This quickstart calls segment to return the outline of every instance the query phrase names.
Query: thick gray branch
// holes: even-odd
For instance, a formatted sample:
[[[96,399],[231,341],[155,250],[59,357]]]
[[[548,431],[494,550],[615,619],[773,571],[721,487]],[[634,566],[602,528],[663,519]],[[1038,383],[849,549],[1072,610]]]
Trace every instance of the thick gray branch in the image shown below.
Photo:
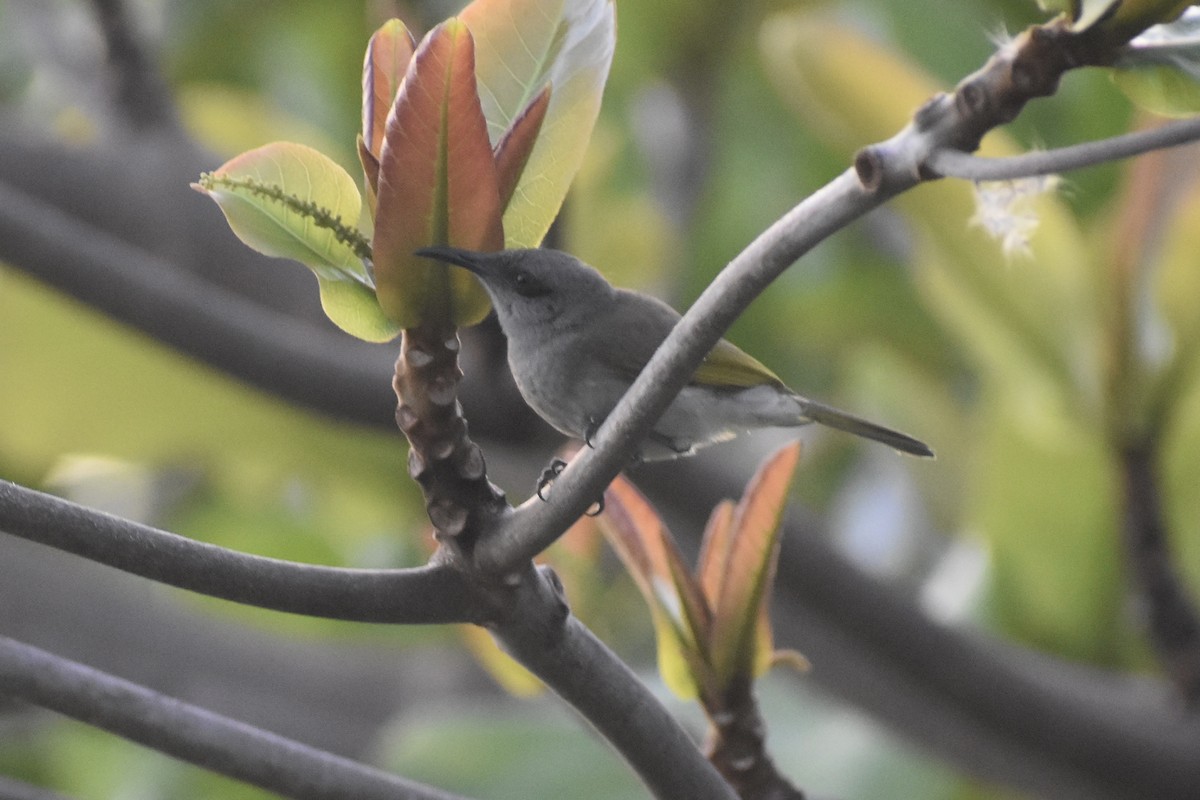
[[[449,566],[428,566],[414,569],[382,570],[343,569],[284,561],[241,553],[194,540],[105,514],[5,481],[0,481],[0,530],[166,584],[235,602],[286,612],[355,621],[415,624],[482,621],[488,613],[469,580]]]
[[[620,753],[659,800],[736,800],[736,795],[660,702],[646,688],[635,674],[569,612],[556,576],[549,569],[527,569],[522,575],[513,606],[503,620],[489,629],[502,647],[572,706]]]
[[[318,750],[218,715],[5,637],[0,637],[0,690],[7,694],[87,723],[201,767],[289,797],[336,800],[351,797],[361,800],[453,800],[457,797],[353,761]]]

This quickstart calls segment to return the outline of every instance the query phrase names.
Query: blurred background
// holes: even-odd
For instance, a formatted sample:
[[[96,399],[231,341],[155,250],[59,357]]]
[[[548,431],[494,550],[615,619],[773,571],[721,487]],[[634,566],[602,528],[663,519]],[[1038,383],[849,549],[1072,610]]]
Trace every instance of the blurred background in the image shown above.
[[[1197,688],[1200,641],[1164,645],[1145,622],[1157,607],[1133,579],[1145,556],[1126,522],[1132,479],[1151,480],[1165,564],[1185,599],[1200,587],[1200,324],[1200,186],[1194,148],[1068,175],[1047,194],[1006,191],[983,206],[961,181],[926,185],[835,236],[788,271],[729,332],[798,391],[912,433],[933,445],[939,459],[921,463],[831,432],[806,431],[775,598],[776,644],[807,653],[810,673],[771,673],[759,686],[773,758],[811,795],[849,800],[1200,796],[1200,729],[1182,697]],[[255,255],[231,237],[218,209],[187,184],[237,153],[280,138],[316,146],[357,175],[361,57],[370,32],[392,15],[421,32],[460,9],[461,3],[360,0],[0,0],[0,477],[236,550],[314,563],[374,567],[420,564],[433,547],[418,490],[405,475],[406,445],[393,426],[390,377],[397,346],[357,343],[324,320],[308,270]],[[682,310],[761,230],[848,165],[856,149],[897,132],[922,100],[980,67],[1004,37],[1042,19],[1032,0],[857,0],[846,2],[617,0],[618,44],[597,130],[551,239],[621,284],[656,294]],[[0,536],[0,632],[254,724],[478,798],[642,797],[637,781],[569,711],[532,687],[475,632],[361,626],[255,611],[152,585],[8,536]],[[261,794],[89,728],[0,698],[0,772],[78,798],[257,797]],[[465,332],[463,406],[497,484],[519,503],[560,441],[523,407],[507,375],[499,330],[492,321]],[[653,629],[631,581],[584,525],[552,552],[576,613],[656,687]],[[1032,103],[1016,123],[986,140],[990,154],[1060,146],[1156,124],[1097,70],[1068,75],[1056,97]],[[688,460],[632,472],[693,553],[709,507],[739,492],[760,459],[794,433],[762,433]],[[700,735],[701,715],[662,693]]]

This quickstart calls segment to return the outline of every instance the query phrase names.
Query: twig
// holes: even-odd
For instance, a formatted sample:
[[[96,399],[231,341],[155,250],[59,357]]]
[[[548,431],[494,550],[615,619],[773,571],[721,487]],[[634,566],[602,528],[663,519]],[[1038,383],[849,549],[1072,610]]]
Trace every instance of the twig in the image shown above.
[[[926,160],[925,165],[930,172],[942,177],[954,177],[976,181],[1014,179],[1059,173],[1118,160],[1158,150],[1190,144],[1200,139],[1200,117],[1169,122],[1159,127],[1052,150],[1032,152],[1016,156],[1001,158],[985,158],[954,150],[938,150]]]
[[[286,612],[353,621],[416,624],[484,621],[489,615],[481,588],[455,569],[440,564],[411,569],[377,570],[338,568],[284,561],[237,552],[108,515],[5,481],[0,481],[0,530],[166,584],[239,603]]]
[[[1155,448],[1149,443],[1134,443],[1121,448],[1120,458],[1125,490],[1125,543],[1132,577],[1143,595],[1150,637],[1167,673],[1187,702],[1194,709],[1200,708],[1200,616],[1172,562],[1158,485]]]
[[[338,800],[350,797],[363,800],[457,800],[461,798],[246,725],[13,640],[0,635],[0,691],[79,720],[193,764],[289,797]]]

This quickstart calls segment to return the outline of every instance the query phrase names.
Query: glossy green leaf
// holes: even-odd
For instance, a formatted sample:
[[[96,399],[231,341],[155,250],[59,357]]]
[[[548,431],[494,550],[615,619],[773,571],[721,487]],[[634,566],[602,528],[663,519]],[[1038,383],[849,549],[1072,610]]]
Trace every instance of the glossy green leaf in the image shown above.
[[[388,124],[381,155],[374,238],[375,274],[380,304],[403,327],[415,327],[423,321],[444,320],[460,326],[480,322],[490,307],[482,287],[468,272],[415,256],[413,252],[420,247],[441,244],[482,251],[501,250],[504,243],[496,168],[476,87],[473,39],[465,24],[451,18],[428,34],[413,57]]]
[[[343,330],[363,340],[374,342],[389,342],[399,334],[401,328],[385,314],[379,304],[373,289],[359,282],[326,278],[318,274],[320,297],[323,310],[330,320]]]
[[[713,606],[713,625],[711,635],[711,654],[719,686],[725,686],[734,676],[754,674],[770,666],[772,652],[767,628],[767,641],[763,642],[763,626],[764,604],[768,601],[778,556],[780,524],[789,488],[800,454],[800,442],[795,442],[780,449],[762,465],[753,477],[735,511],[719,596]],[[765,651],[760,651],[758,644],[766,644]]]
[[[580,167],[598,112],[615,45],[615,8],[612,0],[475,0],[460,14],[476,38],[480,95],[493,143],[498,143],[517,119],[548,84],[553,90],[543,127],[503,217],[507,247],[537,247],[556,216],[572,179]]]
[[[301,261],[320,275],[333,279],[352,279],[369,282],[360,253],[356,252],[354,238],[362,200],[352,178],[327,156],[307,146],[278,141],[237,156],[213,172],[204,174],[194,187],[210,196],[221,208],[234,232],[250,247],[264,254]]]
[[[361,198],[352,178],[340,166],[315,149],[293,143],[277,142],[243,153],[211,173],[205,173],[194,187],[208,194],[220,206],[235,234],[250,247],[267,255],[293,259],[307,265],[318,277],[323,307],[332,321],[347,332],[368,341],[390,341],[400,329],[382,312],[363,258],[368,255],[366,242],[356,227],[361,211]]]
[[[708,614],[698,587],[690,578],[672,537],[655,510],[633,485],[619,476],[605,493],[605,513],[600,519],[602,531],[630,573],[650,608],[656,634],[659,668],[665,683],[675,694],[686,699],[698,696],[709,681],[710,670],[703,650],[708,632],[698,627]]]

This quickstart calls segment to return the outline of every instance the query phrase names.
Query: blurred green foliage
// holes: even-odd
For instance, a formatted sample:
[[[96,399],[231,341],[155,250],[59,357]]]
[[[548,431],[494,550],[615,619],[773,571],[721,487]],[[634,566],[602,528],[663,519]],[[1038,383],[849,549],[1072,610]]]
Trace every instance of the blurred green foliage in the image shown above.
[[[785,275],[734,328],[730,336],[797,388],[918,434],[940,453],[935,464],[904,463],[904,480],[921,494],[928,523],[947,537],[969,537],[988,552],[987,585],[975,612],[978,623],[1057,655],[1127,669],[1147,668],[1142,636],[1128,616],[1118,532],[1122,513],[1113,447],[1127,437],[1161,431],[1163,483],[1172,539],[1193,590],[1200,590],[1200,335],[1199,204],[1193,173],[1183,166],[1140,175],[1124,164],[1068,176],[1061,190],[1039,198],[1029,251],[1009,257],[971,221],[976,208],[969,187],[949,182],[923,187],[825,243]],[[597,132],[564,214],[562,244],[624,284],[654,291],[682,309],[735,253],[801,198],[846,167],[853,150],[896,131],[927,93],[950,85],[985,61],[998,31],[1017,31],[1038,17],[1034,3],[1021,0],[716,3],[618,0],[618,46]],[[375,565],[418,562],[424,526],[419,494],[404,476],[405,447],[399,437],[337,424],[285,406],[151,343],[5,269],[0,272],[0,475],[36,486],[68,455],[99,454],[156,470],[184,466],[198,476],[196,488],[157,522],[175,530],[253,552],[332,563]],[[362,49],[372,29],[398,8],[416,28],[455,10],[447,4],[209,0],[165,3],[162,58],[194,131],[225,156],[276,138],[305,141],[353,165]],[[538,752],[538,763],[589,770],[590,797],[628,796],[629,783],[585,733],[560,731],[555,708],[537,723],[505,713],[497,722],[466,713],[403,723],[388,748],[389,763],[444,785],[488,797],[559,797],[564,774],[528,770],[522,752]],[[0,767],[84,798],[120,796],[232,797],[235,791],[101,735],[66,726],[0,758]],[[840,728],[849,745],[835,775],[781,752],[779,759],[806,789],[853,799],[892,797],[896,776],[948,798],[998,797],[910,754],[871,747],[879,732],[864,723]],[[1105,137],[1146,122],[1103,74],[1070,75],[1057,96],[1034,103],[1016,124],[984,141],[991,154]],[[831,436],[806,449],[797,492],[810,504],[827,508],[874,454]],[[769,712],[773,739],[791,744],[814,719],[837,720],[838,710],[813,708],[808,720]],[[0,57],[0,96],[13,103],[37,66]],[[145,784],[118,792],[114,769],[65,769],[61,765],[143,763]],[[648,618],[637,631],[630,603],[615,603],[647,669],[653,661]],[[1131,210],[1145,193],[1164,198],[1152,225],[1130,226]],[[438,763],[454,751],[472,753],[466,761]]]

